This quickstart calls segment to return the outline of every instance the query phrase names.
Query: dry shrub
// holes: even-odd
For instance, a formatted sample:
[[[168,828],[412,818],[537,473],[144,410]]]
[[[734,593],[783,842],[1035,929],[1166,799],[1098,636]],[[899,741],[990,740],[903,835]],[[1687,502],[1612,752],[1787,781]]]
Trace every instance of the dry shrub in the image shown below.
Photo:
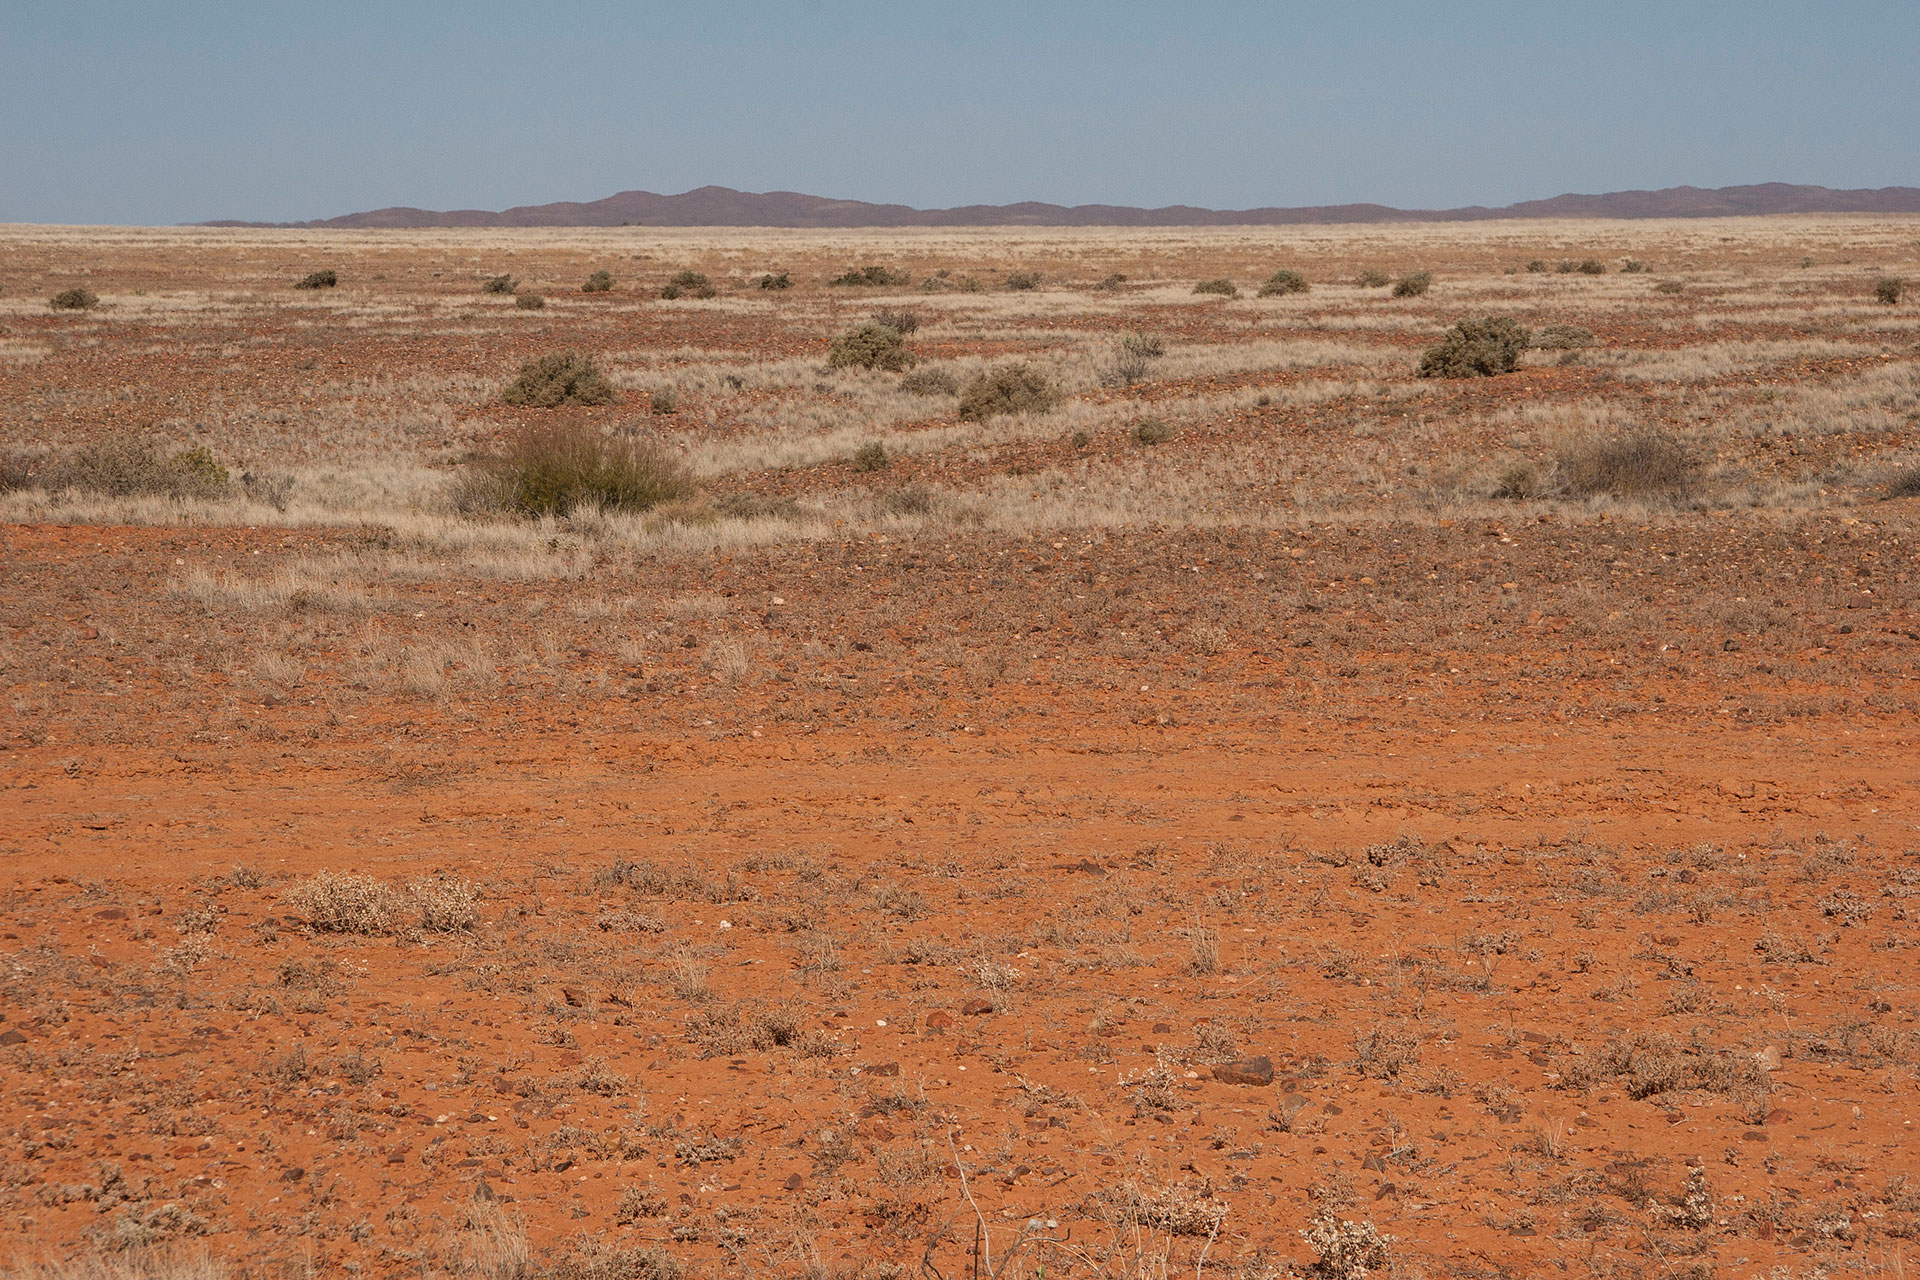
[[[1397,298],[1417,297],[1427,294],[1432,284],[1431,273],[1422,271],[1405,276],[1393,283],[1390,295]]]
[[[669,300],[674,300],[689,297],[701,299],[708,299],[717,296],[717,292],[707,275],[687,269],[675,273],[661,289],[661,298]]]
[[[513,294],[518,288],[518,281],[509,274],[489,278],[482,285],[483,293],[504,295]]]
[[[1259,287],[1258,296],[1265,297],[1310,292],[1311,285],[1300,272],[1289,269],[1281,269],[1276,271]]]
[[[569,515],[578,508],[595,507],[605,510],[643,511],[663,501],[688,496],[693,486],[678,461],[648,441],[609,438],[586,423],[564,422],[523,428],[498,455],[478,460],[464,478],[454,500],[460,511],[477,514],[501,510],[525,516]]]
[[[910,308],[899,307],[897,308],[882,308],[874,311],[871,318],[874,323],[894,330],[904,337],[914,334],[921,325],[920,313]]]
[[[847,287],[894,287],[908,285],[911,279],[909,273],[902,271],[896,272],[882,266],[870,265],[862,268],[852,268],[841,275],[828,280],[829,285]]]
[[[58,310],[87,310],[96,307],[99,302],[98,296],[92,291],[83,287],[65,289],[49,298],[49,307]]]
[[[608,1243],[603,1236],[584,1234],[576,1239],[568,1253],[545,1264],[542,1271],[543,1280],[679,1280],[684,1273],[683,1264],[669,1252],[655,1245],[621,1246]]]
[[[964,420],[981,421],[1000,415],[1047,412],[1059,405],[1061,396],[1044,375],[1027,364],[1020,363],[999,366],[982,373],[969,383],[962,394],[958,410],[959,417]]]
[[[859,367],[900,373],[913,365],[914,357],[905,344],[901,331],[875,321],[869,321],[836,337],[828,350],[828,364],[835,368]]]
[[[564,404],[601,405],[611,403],[615,398],[614,389],[592,356],[581,353],[551,353],[523,364],[515,379],[502,393],[502,402],[514,407],[553,408]]]
[[[1542,327],[1533,334],[1532,345],[1538,348],[1563,350],[1589,347],[1595,343],[1595,334],[1584,326],[1564,323],[1558,323]]]
[[[38,477],[49,489],[70,488],[111,497],[142,496],[163,496],[181,499],[214,499],[228,491],[230,475],[205,448],[193,448],[166,454],[152,437],[113,437],[84,446],[66,458],[45,468]]]
[[[339,281],[337,272],[331,269],[322,269],[310,273],[295,284],[295,289],[312,290],[337,287]]]
[[[1135,442],[1147,446],[1158,445],[1171,439],[1174,433],[1172,427],[1162,420],[1155,418],[1141,419],[1134,425],[1130,433]]]
[[[1894,472],[1887,482],[1887,497],[1892,498],[1920,497],[1920,466],[1910,466]],[[0,482],[0,487],[4,487],[4,482]]]
[[[1356,1038],[1356,1066],[1368,1077],[1385,1080],[1397,1078],[1403,1069],[1419,1059],[1419,1042],[1413,1034],[1400,1029],[1383,1027]]]
[[[1375,1271],[1392,1268],[1390,1247],[1397,1238],[1379,1232],[1371,1223],[1337,1220],[1330,1214],[1323,1213],[1299,1233],[1318,1257],[1308,1269],[1309,1273],[1324,1280],[1363,1280]]]
[[[1386,273],[1370,269],[1361,272],[1356,278],[1356,285],[1363,288],[1379,288],[1388,286],[1392,280]]]
[[[306,916],[311,926],[318,932],[371,936],[390,932],[404,905],[404,897],[384,882],[356,874],[322,871],[305,883],[297,886],[286,895],[289,905]]]
[[[890,464],[890,458],[884,444],[878,441],[873,441],[862,445],[852,456],[851,464],[856,471],[869,473],[885,470]]]
[[[1036,289],[1041,284],[1042,276],[1038,271],[1016,271],[1008,274],[1005,279],[1005,287],[1011,291],[1030,291]]]
[[[1896,305],[1901,301],[1905,290],[1905,280],[1887,276],[1876,281],[1874,289],[1876,300],[1885,305]]]
[[[33,487],[41,482],[44,460],[36,455],[16,450],[0,451],[0,494]]]
[[[479,895],[476,886],[466,880],[420,879],[409,884],[409,893],[418,911],[420,928],[428,932],[470,932],[476,927],[478,920],[477,903]]]
[[[789,272],[783,272],[777,273],[764,273],[757,283],[757,287],[764,291],[772,291],[785,290],[793,287]]]
[[[1681,497],[1691,490],[1696,470],[1692,457],[1679,442],[1662,433],[1649,431],[1586,443],[1563,452],[1556,463],[1563,491],[1571,497],[1584,499],[1604,495],[1618,498]]]
[[[1450,328],[1439,343],[1426,350],[1417,370],[1417,376],[1454,378],[1495,375],[1512,371],[1530,342],[1529,330],[1506,317],[1483,317],[1461,321]]]
[[[961,389],[959,381],[950,368],[937,366],[923,366],[904,375],[899,384],[901,390],[910,394],[926,396],[941,396],[958,395]]]
[[[515,305],[517,309],[528,310],[537,310],[544,309],[547,304],[544,296],[537,293],[526,293],[518,295],[515,299]]]
[[[1210,1237],[1217,1233],[1229,1211],[1229,1205],[1212,1195],[1208,1186],[1196,1187],[1184,1181],[1151,1192],[1130,1179],[1114,1187],[1096,1192],[1090,1197],[1093,1214],[1121,1228],[1142,1227],[1178,1236]]]
[[[1773,1091],[1768,1069],[1756,1058],[1694,1044],[1684,1045],[1670,1034],[1660,1031],[1633,1031],[1615,1036],[1597,1051],[1569,1059],[1563,1065],[1562,1082],[1568,1088],[1583,1089],[1616,1080],[1632,1098],[1643,1099],[1676,1089],[1691,1088],[1722,1094],[1764,1097]]]
[[[46,1260],[38,1262],[12,1261],[2,1273],[9,1280],[225,1280],[231,1274],[227,1264],[214,1258],[203,1249],[190,1249],[177,1245],[139,1246],[117,1228],[97,1249],[62,1260]]]
[[[599,270],[590,274],[582,286],[581,292],[609,292],[613,287],[613,278],[609,271]]]
[[[1215,295],[1231,298],[1238,298],[1238,290],[1231,280],[1222,278],[1199,281],[1193,288],[1192,293],[1199,295]]]

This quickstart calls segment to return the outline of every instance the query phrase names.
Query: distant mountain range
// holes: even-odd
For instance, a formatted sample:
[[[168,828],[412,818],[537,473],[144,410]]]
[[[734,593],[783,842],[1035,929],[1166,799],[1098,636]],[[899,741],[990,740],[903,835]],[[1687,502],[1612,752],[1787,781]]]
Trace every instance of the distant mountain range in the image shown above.
[[[408,207],[394,207],[300,223],[213,222],[202,225],[356,229],[447,227],[597,227],[601,226],[843,228],[881,227],[1092,226],[1144,227],[1467,221],[1514,218],[1689,218],[1802,213],[1920,214],[1920,187],[1838,190],[1817,186],[1770,183],[1714,189],[1683,187],[1589,195],[1570,194],[1498,207],[1477,206],[1440,210],[1405,210],[1371,203],[1305,207],[1214,210],[1181,205],[1152,209],[1106,205],[1066,206],[1035,202],[922,210],[903,205],[832,199],[791,192],[749,193],[708,185],[676,196],[629,190],[595,201],[521,206],[498,212],[475,210],[434,211]]]

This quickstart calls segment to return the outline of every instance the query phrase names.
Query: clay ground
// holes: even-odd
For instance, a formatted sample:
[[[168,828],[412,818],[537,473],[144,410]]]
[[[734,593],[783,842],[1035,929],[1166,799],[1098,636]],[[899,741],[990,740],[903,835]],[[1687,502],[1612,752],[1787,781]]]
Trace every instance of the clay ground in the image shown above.
[[[1394,1276],[1899,1276],[1920,1224],[1914,899],[1920,892],[1920,499],[1897,496],[1920,455],[1920,311],[1873,300],[1876,278],[1920,275],[1920,220],[1808,219],[1183,232],[270,232],[0,228],[0,443],[31,468],[129,433],[208,450],[234,477],[227,493],[187,500],[22,485],[0,498],[0,1259],[23,1277],[65,1258],[95,1273],[531,1277],[1347,1274],[1299,1234],[1325,1214],[1388,1234]],[[448,496],[469,459],[544,414],[655,440],[685,462],[699,493],[650,512],[531,522],[458,515]],[[922,371],[1029,360],[1067,395],[1052,413],[963,422],[953,393],[825,365],[828,340],[877,308],[912,309]],[[1417,379],[1418,356],[1453,321],[1482,314],[1590,331],[1493,379]],[[1575,496],[1555,484],[1586,444],[1652,428],[1693,464],[1671,492]],[[604,408],[508,409],[498,395],[522,360],[556,349],[594,352],[621,393]],[[666,302],[658,288],[683,267],[709,274],[719,296]],[[508,270],[549,304],[529,311],[479,285]],[[827,285],[865,263],[907,272],[904,287]],[[1252,297],[1275,267],[1301,270],[1310,293]],[[1431,271],[1423,297],[1355,282]],[[1125,373],[1126,334],[1158,338],[1162,353]],[[58,313],[44,299],[79,283],[102,305]],[[337,289],[289,288],[327,266]]]

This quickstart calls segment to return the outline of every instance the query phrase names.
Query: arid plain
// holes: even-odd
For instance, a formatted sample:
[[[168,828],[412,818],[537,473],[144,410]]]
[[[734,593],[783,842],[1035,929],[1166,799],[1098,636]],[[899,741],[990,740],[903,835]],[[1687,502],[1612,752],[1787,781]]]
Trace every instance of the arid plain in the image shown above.
[[[1877,281],[1920,278],[1920,219],[1801,219],[1138,231],[256,231],[0,228],[0,1269],[92,1275],[714,1277],[1358,1276],[1900,1276],[1920,1230],[1920,929],[1920,305],[1876,298]],[[651,510],[530,519],[459,509],[460,477],[515,433],[556,421],[664,450],[693,486]],[[1497,377],[1417,377],[1421,356],[1454,322],[1492,315],[1527,325],[1536,344]],[[613,403],[540,409],[501,401],[523,361],[589,353],[615,388]],[[961,390],[1020,361],[1060,396],[1046,411],[962,418]],[[193,493],[115,491],[87,461],[137,442],[196,477]],[[829,344],[879,311],[904,338],[910,372],[830,366]],[[1620,465],[1619,442],[1659,447],[1657,473]],[[1278,270],[1311,287],[1258,296]]]

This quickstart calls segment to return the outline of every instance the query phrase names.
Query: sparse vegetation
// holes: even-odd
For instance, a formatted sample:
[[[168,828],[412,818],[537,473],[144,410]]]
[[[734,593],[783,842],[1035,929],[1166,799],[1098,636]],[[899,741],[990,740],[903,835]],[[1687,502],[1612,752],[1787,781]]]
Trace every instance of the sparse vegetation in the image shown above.
[[[997,366],[979,375],[963,388],[957,414],[963,420],[978,421],[997,416],[1026,413],[1044,413],[1058,406],[1061,396],[1044,374],[1023,362]]]
[[[1892,277],[1883,277],[1875,282],[1874,293],[1877,301],[1889,306],[1898,304],[1902,299],[1905,289],[1905,280]]]
[[[1423,271],[1405,276],[1395,281],[1391,289],[1391,296],[1398,298],[1405,298],[1423,296],[1430,290],[1432,282],[1431,274]]]
[[[1201,280],[1194,285],[1192,292],[1197,295],[1216,295],[1228,298],[1238,298],[1239,291],[1232,281],[1224,278]]]
[[[921,318],[918,312],[909,308],[882,308],[875,311],[871,318],[874,323],[893,330],[903,336],[911,336],[920,328]]]
[[[1311,287],[1305,276],[1296,270],[1281,269],[1276,271],[1263,282],[1257,294],[1262,297],[1291,295],[1309,292]]]
[[[598,405],[612,403],[615,398],[613,387],[592,356],[580,353],[552,353],[526,363],[501,395],[502,402],[515,407],[552,408],[567,404]]]
[[[605,270],[596,270],[589,275],[581,287],[582,292],[608,292],[612,290],[614,283],[611,273]]]
[[[294,287],[303,290],[313,290],[337,287],[339,282],[337,272],[332,269],[322,269],[310,273],[297,282]]]
[[[911,278],[907,272],[891,270],[883,266],[871,265],[851,269],[827,281],[830,286],[855,287],[897,287],[911,284]]]
[[[767,273],[762,275],[757,282],[757,287],[764,291],[777,291],[792,288],[792,281],[788,272],[783,271],[778,273]]]
[[[51,490],[68,489],[110,497],[158,496],[179,499],[213,499],[225,495],[230,487],[230,473],[202,446],[170,451],[155,438],[144,435],[108,436],[80,447],[64,457],[14,463],[17,477]]]
[[[631,438],[612,438],[576,420],[522,428],[499,453],[480,459],[469,468],[458,497],[460,509],[475,514],[502,512],[524,516],[567,516],[583,508],[616,511],[642,511],[665,501],[686,496],[692,487],[682,467],[658,446]]]
[[[84,287],[73,287],[56,293],[49,300],[49,306],[56,310],[89,310],[98,306],[100,298],[92,291]]]
[[[672,275],[663,286],[660,295],[664,300],[693,299],[709,299],[717,296],[717,290],[705,274],[689,269],[684,269]]]
[[[518,282],[511,274],[504,274],[488,278],[482,285],[482,291],[487,294],[504,295],[510,295],[516,292],[518,287]]]
[[[836,337],[828,349],[828,364],[835,368],[857,367],[892,372],[901,372],[911,367],[915,361],[899,330],[870,320]]]
[[[1621,498],[1682,497],[1691,489],[1696,471],[1691,454],[1674,438],[1657,432],[1643,431],[1581,444],[1561,454],[1557,468],[1567,495],[1583,499],[1602,496]]]
[[[1421,378],[1455,378],[1497,375],[1513,371],[1532,340],[1529,331],[1515,321],[1504,317],[1484,317],[1459,322],[1450,328],[1442,340],[1424,352],[1416,373]]]
[[[515,298],[515,304],[518,309],[525,310],[543,310],[547,304],[544,296],[534,292],[519,293]]]

